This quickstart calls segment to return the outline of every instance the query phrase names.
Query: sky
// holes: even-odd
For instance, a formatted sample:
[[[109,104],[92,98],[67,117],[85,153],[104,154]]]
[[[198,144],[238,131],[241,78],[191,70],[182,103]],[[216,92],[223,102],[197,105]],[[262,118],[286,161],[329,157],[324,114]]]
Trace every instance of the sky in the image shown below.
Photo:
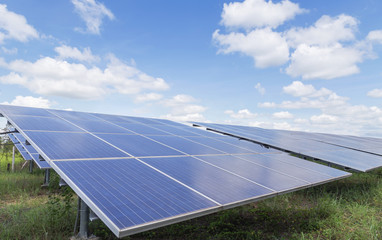
[[[377,0],[299,1],[295,0],[191,1],[161,0],[120,1],[114,0],[60,0],[54,1],[0,0],[0,103],[27,106],[169,119],[177,121],[194,121],[246,125],[268,128],[367,136],[382,137],[382,1]]]

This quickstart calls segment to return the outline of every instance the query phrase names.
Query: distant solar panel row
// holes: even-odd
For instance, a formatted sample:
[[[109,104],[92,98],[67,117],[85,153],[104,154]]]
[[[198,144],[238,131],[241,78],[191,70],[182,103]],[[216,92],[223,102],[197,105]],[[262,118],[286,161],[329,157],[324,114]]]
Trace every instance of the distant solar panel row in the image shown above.
[[[263,129],[254,127],[217,124],[203,123],[194,123],[197,125],[203,126],[215,131],[246,139],[276,148],[299,154],[332,163],[359,171],[369,171],[376,168],[382,167],[382,157],[375,154],[382,150],[382,146],[380,142],[374,141],[367,138],[328,135],[311,133],[306,133],[287,131]],[[357,146],[356,141],[360,142]]]
[[[34,146],[28,145],[26,144],[25,139],[20,133],[10,133],[8,135],[10,139],[14,144],[17,149],[21,155],[26,161],[31,160],[33,160],[40,169],[47,169],[51,168],[49,164],[45,161],[40,160],[39,157],[40,156],[38,152],[32,147]]]
[[[308,139],[330,144],[342,147],[351,149],[382,156],[382,139],[351,136],[336,135],[332,134],[314,133],[295,132],[291,131],[278,131],[281,133],[290,135],[295,138],[304,139]]]
[[[194,128],[167,120],[52,110],[6,106],[0,104],[0,111],[50,164],[54,169],[112,231],[119,237],[165,225],[291,191],[350,176],[348,173],[293,157],[273,149],[268,149],[256,144]]]

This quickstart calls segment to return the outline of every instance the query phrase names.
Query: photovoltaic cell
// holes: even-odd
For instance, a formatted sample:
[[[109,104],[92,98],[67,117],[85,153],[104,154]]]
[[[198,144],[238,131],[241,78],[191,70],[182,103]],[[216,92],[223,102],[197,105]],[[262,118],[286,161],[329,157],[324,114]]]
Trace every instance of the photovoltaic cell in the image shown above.
[[[0,104],[0,112],[20,133],[24,143],[28,142],[37,152],[31,155],[36,160],[40,154],[106,225],[119,237],[181,221],[284,193],[349,176],[351,174],[283,154],[279,151],[234,138],[195,128],[169,120],[66,111],[4,106]],[[271,140],[276,141],[278,136],[274,133]]]

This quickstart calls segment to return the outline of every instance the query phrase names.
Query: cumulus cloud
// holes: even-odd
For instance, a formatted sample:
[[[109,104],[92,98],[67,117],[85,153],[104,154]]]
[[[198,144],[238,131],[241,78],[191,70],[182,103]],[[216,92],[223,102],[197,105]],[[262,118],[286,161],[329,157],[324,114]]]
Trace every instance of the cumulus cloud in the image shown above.
[[[58,58],[61,59],[74,59],[83,62],[96,62],[100,60],[101,59],[97,56],[93,55],[89,47],[86,48],[81,52],[78,48],[72,47],[65,45],[61,45],[63,46],[56,47],[55,50],[59,55]]]
[[[315,124],[334,124],[338,122],[338,117],[326,114],[322,114],[320,115],[313,115],[310,119],[311,122]]]
[[[2,104],[14,105],[18,106],[33,107],[46,108],[50,108],[53,104],[52,102],[47,99],[41,97],[35,98],[37,97],[27,96],[16,96],[16,98],[9,103],[10,102],[3,102]]]
[[[333,92],[325,88],[321,88],[320,90],[316,90],[313,85],[303,84],[302,82],[298,81],[293,81],[292,84],[283,87],[283,92],[284,92],[295,97],[319,97],[329,95],[333,93]]]
[[[24,86],[34,93],[45,95],[53,95],[71,98],[88,99],[92,99],[99,98],[113,92],[134,95],[146,90],[157,91],[162,91],[170,88],[164,79],[150,76],[136,68],[125,63],[113,56],[110,56],[109,62],[104,70],[94,66],[90,67],[77,63],[71,63],[67,61],[48,57],[41,58],[34,62],[22,60],[15,60],[9,63],[5,63],[5,67],[11,71],[8,75],[0,76],[0,82],[7,84],[16,84]]]
[[[263,29],[259,29],[253,30],[246,34],[242,33],[232,32],[228,34],[220,34],[219,30],[216,30],[213,34],[213,38],[220,48],[218,53],[223,53],[225,54],[238,52],[244,54],[253,58],[255,66],[259,68],[263,68],[273,66],[278,66],[283,64],[289,60],[289,49],[286,40],[278,33],[273,31],[269,28],[265,28]]]
[[[376,106],[356,105],[351,105],[347,97],[340,96],[331,90],[325,88],[317,89],[311,85],[306,85],[300,82],[295,82],[283,88],[284,92],[299,99],[292,101],[283,101],[280,103],[268,102],[259,104],[260,107],[287,109],[306,109],[316,113],[306,118],[298,117],[291,122],[291,126],[299,130],[321,132],[327,132],[341,134],[368,135],[375,136],[382,132],[382,126],[379,121],[382,117],[382,109]],[[304,94],[298,92],[299,88]]]
[[[218,53],[228,54],[233,53],[239,53],[253,58],[257,68],[264,68],[274,66],[280,66],[287,63],[288,65],[283,72],[293,77],[301,77],[305,79],[332,79],[352,75],[360,72],[358,65],[366,59],[376,57],[373,53],[373,43],[382,43],[382,30],[371,31],[363,41],[356,38],[359,22],[356,18],[345,14],[334,16],[324,15],[309,27],[292,27],[283,31],[277,31],[276,27],[283,24],[287,20],[293,18],[298,14],[306,11],[290,1],[282,1],[278,3],[268,2],[261,0],[247,0],[243,2],[236,2],[224,4],[221,22],[227,29],[227,33],[222,34],[220,30],[215,30],[212,36],[218,48]],[[239,28],[244,28],[246,32],[242,32]]]
[[[277,112],[273,113],[273,117],[280,119],[291,119],[293,118],[293,114],[289,113],[291,112],[285,111],[280,111],[282,112]]]
[[[255,90],[256,88],[258,92],[262,95],[264,95],[266,91],[264,87],[262,87],[261,83],[257,83],[255,86]]]
[[[189,95],[183,94],[179,94],[171,98],[163,100],[162,104],[170,109],[170,113],[166,115],[161,116],[161,117],[172,120],[177,121],[205,121],[205,117],[201,114],[207,109],[204,106],[196,104],[197,100]]]
[[[75,10],[80,16],[86,24],[87,29],[85,31],[80,29],[76,29],[82,32],[85,32],[93,34],[100,34],[100,27],[104,18],[106,17],[113,21],[114,17],[113,13],[102,4],[94,0],[72,0],[73,5],[74,3]]]
[[[10,48],[5,48],[3,45],[1,48],[4,53],[7,54],[12,55],[17,54],[18,50],[17,48],[13,48],[9,49]]]
[[[4,42],[4,40],[9,39],[13,39],[22,42],[26,42],[32,39],[40,37],[37,31],[33,26],[28,24],[26,18],[22,15],[17,14],[7,9],[7,5],[3,4],[0,4],[0,43]]]
[[[354,48],[347,48],[340,45],[336,45],[328,47],[309,46],[301,43],[292,55],[290,64],[286,69],[286,73],[294,77],[300,76],[304,79],[331,79],[351,75],[359,72],[360,71],[357,64],[363,61],[363,52]]]
[[[238,27],[247,29],[261,27],[272,27],[274,28],[282,24],[286,21],[294,18],[298,14],[305,12],[306,10],[300,8],[298,4],[290,2],[289,0],[284,0],[278,3],[273,3],[272,1],[258,0],[246,0],[242,2],[232,2],[228,4],[224,4],[223,8],[221,24],[222,24],[228,27]]]
[[[224,113],[228,115],[232,118],[239,119],[251,119],[256,118],[257,114],[256,113],[252,113],[247,109],[242,109],[235,112],[232,110],[226,110]]]
[[[368,35],[367,36],[367,40],[371,42],[375,42],[381,44],[382,44],[382,30],[373,30],[375,31],[370,31]]]
[[[382,89],[374,89],[370,91],[367,93],[367,96],[375,98],[382,98]]]
[[[147,93],[143,94],[140,94],[136,96],[135,101],[138,102],[146,102],[157,101],[161,99],[162,99],[163,96],[161,94],[155,93]]]
[[[357,29],[358,24],[358,20],[353,17],[343,14],[335,17],[331,17],[326,15],[323,16],[315,22],[312,26],[305,28],[296,27],[292,28],[285,33],[289,46],[296,48],[301,44],[309,45],[313,45],[326,46],[340,42],[347,41],[351,41],[355,39],[355,33]]]

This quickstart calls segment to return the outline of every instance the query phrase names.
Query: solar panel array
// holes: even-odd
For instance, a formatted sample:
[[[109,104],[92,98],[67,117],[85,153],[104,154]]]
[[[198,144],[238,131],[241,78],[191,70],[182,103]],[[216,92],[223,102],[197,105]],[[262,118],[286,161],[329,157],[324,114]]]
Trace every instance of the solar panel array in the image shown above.
[[[264,129],[255,127],[219,124],[203,123],[195,123],[196,125],[203,126],[212,130],[237,137],[246,139],[279,149],[291,152],[321,160],[356,170],[365,172],[374,169],[382,167],[382,156],[378,154],[382,153],[382,143],[380,139],[367,138],[326,134],[309,133],[277,130]]]
[[[118,237],[128,235],[244,204],[280,194],[351,176],[349,173],[293,157],[279,151],[248,142],[202,130],[167,120],[54,110],[8,106],[0,104],[0,112],[38,152],[79,196]]]
[[[16,148],[19,152],[22,157],[27,161],[30,160],[34,162],[41,169],[49,169],[51,168],[49,164],[45,161],[41,159],[39,153],[35,150],[33,146],[27,144],[25,138],[19,133],[10,133],[8,135],[10,139],[14,144]]]

